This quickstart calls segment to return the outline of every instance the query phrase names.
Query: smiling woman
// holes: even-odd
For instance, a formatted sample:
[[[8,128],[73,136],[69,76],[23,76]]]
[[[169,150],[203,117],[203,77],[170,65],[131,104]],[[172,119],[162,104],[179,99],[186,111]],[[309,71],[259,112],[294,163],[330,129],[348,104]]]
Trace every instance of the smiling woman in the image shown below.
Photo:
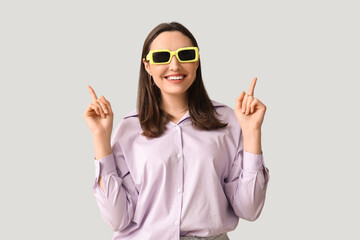
[[[188,104],[187,101],[187,91],[194,81],[196,75],[196,71],[199,66],[199,61],[180,63],[176,56],[173,57],[168,64],[151,64],[143,59],[143,62],[147,71],[153,79],[156,85],[161,90],[161,96],[160,109],[172,115],[176,113],[177,108],[186,108]],[[179,31],[167,31],[158,35],[150,45],[150,50],[157,49],[161,49],[165,48],[174,51],[181,48],[192,46],[191,40]],[[173,116],[178,121],[180,116]],[[176,105],[172,105],[171,103],[176,103]]]
[[[269,176],[269,169],[265,167],[261,147],[261,126],[266,108],[260,101],[253,96],[257,78],[253,80],[247,94],[243,92],[236,100],[235,111],[226,105],[210,99],[205,89],[201,74],[200,56],[197,42],[189,30],[179,23],[173,22],[160,24],[150,32],[144,43],[141,58],[137,105],[136,109],[123,117],[112,135],[113,115],[110,103],[102,96],[99,100],[93,89],[89,87],[93,102],[85,111],[84,118],[94,136],[96,177],[93,191],[103,218],[114,232],[113,239],[140,239],[147,240],[170,239],[199,239],[224,240],[228,239],[227,232],[234,230],[240,218],[253,221],[258,218],[264,205]]]
[[[150,32],[143,45],[142,58],[140,69],[139,84],[137,104],[139,112],[139,119],[144,131],[143,135],[149,138],[157,137],[164,133],[166,129],[166,123],[170,121],[177,123],[184,115],[188,111],[192,118],[192,123],[195,128],[205,130],[218,129],[226,126],[226,124],[220,122],[215,116],[216,112],[204,86],[201,73],[201,68],[198,45],[196,40],[189,30],[179,23],[174,22],[169,24],[164,23],[159,25]],[[155,53],[164,50],[170,53],[166,59],[160,64],[154,64],[153,59]],[[193,49],[194,54],[188,53],[184,56],[183,48]],[[184,57],[183,61],[180,57]]]

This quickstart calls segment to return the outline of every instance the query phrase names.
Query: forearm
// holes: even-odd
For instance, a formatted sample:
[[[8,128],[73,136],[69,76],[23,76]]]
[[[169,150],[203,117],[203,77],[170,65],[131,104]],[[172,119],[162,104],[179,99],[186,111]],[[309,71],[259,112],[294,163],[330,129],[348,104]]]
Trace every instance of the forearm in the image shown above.
[[[110,138],[103,135],[93,135],[93,140],[95,156],[95,159],[98,160],[105,157],[106,156],[110,155],[112,152],[110,140]],[[98,182],[98,183],[104,192],[104,187],[103,182],[101,177],[100,175]]]
[[[94,195],[96,199],[102,216],[106,223],[110,226],[113,231],[119,231],[123,229],[129,225],[133,217],[135,210],[135,202],[131,195],[127,191],[123,186],[124,180],[119,177],[116,172],[111,174],[103,175],[103,180],[106,187],[105,190],[101,190],[98,186],[94,185]]]
[[[245,151],[255,154],[260,154],[262,153],[261,142],[261,131],[259,128],[258,130],[254,130],[246,132],[243,132],[243,136],[244,146]]]
[[[239,189],[235,199],[237,208],[236,209],[238,216],[244,219],[251,221],[255,221],[260,215],[262,211],[264,204],[266,196],[266,191],[269,177],[268,176],[268,171],[265,167],[265,170],[260,172],[249,172],[245,171],[239,179]]]
[[[94,147],[95,159],[98,160],[105,157],[106,156],[110,155],[112,152],[111,146],[110,137],[99,134],[100,135],[93,135],[93,141]]]

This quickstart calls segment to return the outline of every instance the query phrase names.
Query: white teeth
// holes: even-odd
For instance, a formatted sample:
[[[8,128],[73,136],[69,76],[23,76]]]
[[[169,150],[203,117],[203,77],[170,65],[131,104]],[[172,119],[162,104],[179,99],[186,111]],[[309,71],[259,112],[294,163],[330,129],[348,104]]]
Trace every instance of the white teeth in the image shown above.
[[[183,76],[171,76],[167,78],[170,80],[180,80],[184,78]]]

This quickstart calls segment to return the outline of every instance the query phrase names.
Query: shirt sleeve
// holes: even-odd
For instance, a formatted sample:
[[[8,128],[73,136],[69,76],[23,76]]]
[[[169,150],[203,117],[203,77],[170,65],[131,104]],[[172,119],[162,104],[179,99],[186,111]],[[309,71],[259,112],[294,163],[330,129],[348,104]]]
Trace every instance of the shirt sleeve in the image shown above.
[[[264,205],[266,194],[267,185],[270,177],[268,168],[265,167],[263,159],[263,154],[255,154],[247,152],[243,149],[242,138],[233,163],[229,175],[225,180],[225,193],[236,215],[240,218],[250,221],[255,221],[259,216]]]
[[[106,223],[110,226],[113,231],[120,231],[129,226],[133,218],[136,206],[138,195],[135,185],[132,179],[120,148],[119,144],[115,144],[112,148],[112,153],[104,158],[98,160],[94,159],[95,163],[95,174],[96,176],[93,191],[95,197],[102,216]],[[104,187],[104,192],[98,183],[98,180],[101,175]]]

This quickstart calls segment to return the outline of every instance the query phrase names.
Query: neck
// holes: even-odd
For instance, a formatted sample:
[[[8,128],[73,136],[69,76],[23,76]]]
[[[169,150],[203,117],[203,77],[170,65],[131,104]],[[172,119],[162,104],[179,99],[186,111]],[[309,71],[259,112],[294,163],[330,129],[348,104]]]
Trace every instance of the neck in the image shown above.
[[[162,94],[161,98],[160,107],[162,110],[172,115],[175,114],[180,114],[186,112],[188,109],[188,100],[186,92],[185,94],[181,95],[170,95]]]

